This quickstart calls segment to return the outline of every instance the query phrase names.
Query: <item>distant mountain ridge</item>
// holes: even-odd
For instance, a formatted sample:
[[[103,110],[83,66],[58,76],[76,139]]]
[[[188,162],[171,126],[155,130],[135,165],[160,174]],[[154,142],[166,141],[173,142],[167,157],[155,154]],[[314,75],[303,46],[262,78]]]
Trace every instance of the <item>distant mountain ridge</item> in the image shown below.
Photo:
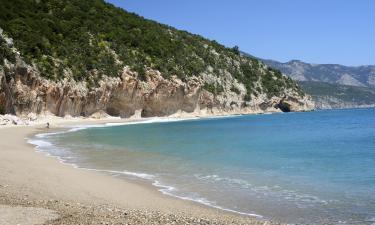
[[[336,64],[316,64],[308,63],[298,60],[292,60],[288,62],[283,63],[273,60],[260,59],[269,66],[282,71],[285,74],[295,80],[300,81],[316,81],[329,83],[334,84],[355,86],[366,87],[370,87],[375,86],[375,66],[369,65],[359,66],[355,67],[347,66]]]
[[[300,87],[307,93],[312,96],[315,102],[317,108],[322,109],[347,108],[356,108],[371,107],[375,107],[375,88],[364,87],[333,84],[325,82],[305,81],[299,81]]]
[[[375,107],[375,66],[361,66],[353,67],[336,64],[316,64],[308,63],[298,60],[293,60],[283,63],[273,60],[259,59],[270,67],[280,70],[284,74],[296,81],[298,81],[301,87],[305,92],[313,97],[317,108],[325,109],[336,108],[347,108],[370,107]],[[242,54],[252,56],[245,53]]]

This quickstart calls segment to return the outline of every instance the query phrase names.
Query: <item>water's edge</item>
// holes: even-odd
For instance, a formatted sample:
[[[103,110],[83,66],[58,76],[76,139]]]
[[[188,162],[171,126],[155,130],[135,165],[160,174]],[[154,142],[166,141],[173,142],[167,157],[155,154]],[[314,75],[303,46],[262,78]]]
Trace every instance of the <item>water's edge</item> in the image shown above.
[[[241,116],[243,115],[229,115],[227,116],[198,117],[190,118],[169,118],[157,117],[139,121],[120,122],[118,123],[114,122],[101,124],[81,125],[79,124],[71,126],[62,126],[63,130],[40,133],[35,134],[34,137],[27,138],[27,143],[35,146],[36,152],[41,153],[48,157],[52,157],[56,159],[62,164],[71,166],[76,169],[80,169],[108,174],[109,175],[122,175],[139,179],[143,181],[147,181],[150,185],[158,190],[161,194],[184,200],[191,201],[209,207],[231,213],[234,213],[240,215],[254,217],[260,219],[264,219],[263,215],[238,211],[220,206],[204,198],[194,198],[173,194],[170,192],[177,189],[175,187],[166,185],[155,179],[155,176],[151,174],[141,173],[130,171],[101,170],[98,169],[81,167],[77,164],[71,163],[59,156],[52,154],[47,150],[55,146],[50,142],[44,139],[49,136],[50,136],[79,131],[85,129],[114,126],[120,126],[151,123],[179,122],[189,120],[216,119],[235,117]]]

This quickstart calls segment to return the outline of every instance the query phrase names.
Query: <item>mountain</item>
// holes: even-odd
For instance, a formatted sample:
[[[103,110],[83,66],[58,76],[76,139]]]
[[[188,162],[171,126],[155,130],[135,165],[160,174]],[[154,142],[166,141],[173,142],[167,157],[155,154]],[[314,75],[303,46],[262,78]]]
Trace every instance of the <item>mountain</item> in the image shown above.
[[[241,55],[237,48],[227,48],[217,42],[146,19],[100,0],[0,0],[0,82],[0,112],[21,115],[49,113],[60,116],[89,116],[98,112],[104,112],[114,116],[128,117],[133,115],[150,116],[164,116],[182,112],[204,114],[252,113],[270,111],[295,111],[310,110],[314,107],[309,96],[305,95],[298,85],[279,71],[268,67],[257,59]]]
[[[335,64],[312,64],[303,62],[298,60],[294,60],[284,63],[272,60],[262,60],[263,62],[272,67],[281,71],[293,79],[299,81],[316,81],[329,83],[343,85],[366,87],[370,87],[375,86],[375,66],[364,66],[352,67]]]
[[[305,92],[313,97],[317,108],[327,109],[328,108],[345,108],[368,107],[375,107],[375,66],[365,66],[351,67],[335,64],[313,64],[307,63],[297,60],[293,60],[286,63],[282,63],[274,60],[267,60],[261,59],[264,63],[273,68],[277,69],[294,80],[299,82],[301,87]]]
[[[303,90],[307,93],[312,96],[315,102],[317,108],[322,109],[348,108],[371,107],[375,107],[375,88],[363,87],[344,85],[333,84],[324,82],[308,81],[300,81],[299,83]]]

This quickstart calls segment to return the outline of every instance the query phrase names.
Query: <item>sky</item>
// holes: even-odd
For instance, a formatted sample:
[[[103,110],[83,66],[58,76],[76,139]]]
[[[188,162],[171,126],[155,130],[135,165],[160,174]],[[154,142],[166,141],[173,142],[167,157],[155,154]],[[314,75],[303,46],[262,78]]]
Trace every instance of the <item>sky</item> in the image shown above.
[[[283,62],[296,59],[312,63],[336,63],[350,66],[367,65],[375,65],[375,0],[369,0],[184,0],[106,0],[108,2],[149,19],[200,35],[220,43],[228,47],[239,46],[240,50],[261,58],[277,60]]]

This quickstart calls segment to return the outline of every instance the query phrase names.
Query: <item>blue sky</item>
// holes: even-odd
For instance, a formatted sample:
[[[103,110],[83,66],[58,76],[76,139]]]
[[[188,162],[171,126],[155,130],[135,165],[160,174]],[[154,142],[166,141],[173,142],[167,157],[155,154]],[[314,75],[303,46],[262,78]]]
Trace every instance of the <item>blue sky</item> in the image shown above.
[[[150,19],[215,40],[229,47],[238,45],[241,50],[259,57],[278,60],[283,62],[293,59],[298,59],[313,63],[337,63],[347,65],[364,65],[368,64],[375,65],[375,1],[368,0],[240,0],[117,0],[106,0],[109,2],[128,11],[136,13],[146,18]]]

